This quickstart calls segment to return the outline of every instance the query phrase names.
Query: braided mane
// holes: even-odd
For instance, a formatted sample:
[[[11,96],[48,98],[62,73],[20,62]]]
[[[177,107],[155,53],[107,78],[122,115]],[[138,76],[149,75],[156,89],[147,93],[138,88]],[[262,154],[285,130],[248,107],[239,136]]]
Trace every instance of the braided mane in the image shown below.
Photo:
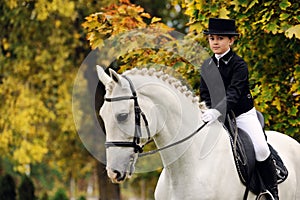
[[[150,76],[154,77],[154,76],[168,84],[172,86],[176,89],[181,93],[192,101],[192,103],[197,103],[200,109],[207,109],[205,104],[204,102],[200,102],[199,104],[199,97],[194,94],[191,90],[189,90],[187,86],[183,85],[181,81],[167,74],[162,71],[156,71],[156,69],[152,68],[146,69],[148,68],[136,69],[138,68],[133,68],[133,69],[126,71],[122,74],[127,75],[135,75]]]

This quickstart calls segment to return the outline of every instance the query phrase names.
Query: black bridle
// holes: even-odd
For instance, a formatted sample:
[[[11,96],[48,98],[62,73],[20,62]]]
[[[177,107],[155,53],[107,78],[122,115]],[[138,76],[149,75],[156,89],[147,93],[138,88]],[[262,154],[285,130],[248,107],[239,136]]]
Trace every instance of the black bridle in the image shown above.
[[[136,91],[131,80],[127,77],[125,76],[121,76],[124,77],[129,83],[130,87],[132,95],[133,96],[123,96],[111,98],[104,98],[104,100],[108,102],[112,102],[126,100],[133,100],[134,102],[135,125],[135,130],[133,140],[132,142],[121,141],[105,142],[105,144],[106,148],[113,147],[130,147],[134,148],[134,152],[137,153],[142,153],[144,145],[147,144],[150,140],[150,132],[147,119],[145,115],[142,111],[139,105],[137,97]],[[140,138],[142,137],[141,128],[141,116],[143,120],[147,131],[147,135],[148,137],[147,142],[143,145],[140,145]]]
[[[138,103],[137,94],[133,84],[131,80],[127,77],[123,75],[122,77],[124,77],[128,82],[129,83],[132,95],[130,96],[124,96],[109,98],[104,98],[104,100],[108,102],[112,102],[126,100],[134,100],[135,125],[135,130],[133,140],[132,142],[122,141],[114,141],[110,142],[110,141],[105,142],[105,144],[106,148],[113,147],[129,147],[134,148],[134,153],[139,153],[139,157],[140,157],[153,154],[171,147],[181,143],[189,139],[199,132],[208,122],[204,122],[202,125],[189,135],[186,137],[178,141],[158,149],[143,153],[143,149],[145,145],[149,143],[151,140],[150,132],[148,124],[148,121],[145,115],[142,111]],[[141,130],[141,116],[143,120],[146,128],[147,134],[148,137],[146,142],[142,145],[140,143],[140,139],[142,135]]]

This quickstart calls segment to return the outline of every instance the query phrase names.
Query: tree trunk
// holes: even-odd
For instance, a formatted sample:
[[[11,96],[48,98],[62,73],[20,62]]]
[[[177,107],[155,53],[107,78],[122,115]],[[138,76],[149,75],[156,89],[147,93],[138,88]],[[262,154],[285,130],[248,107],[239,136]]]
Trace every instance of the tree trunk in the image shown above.
[[[0,158],[0,177],[3,175],[2,162],[1,156]],[[1,79],[0,78],[0,80],[1,80]]]
[[[75,200],[76,198],[76,182],[75,178],[71,176],[70,179],[70,198],[71,200]]]
[[[99,190],[99,200],[120,200],[120,188],[118,184],[113,184],[109,179],[107,175],[105,167],[106,167],[103,163],[99,162],[96,163],[97,169],[97,174]]]
[[[4,173],[3,170],[3,163],[2,165],[3,162],[1,156],[0,159],[0,179]],[[1,81],[1,78],[0,80]],[[0,82],[0,83],[1,83],[2,82]]]
[[[146,200],[146,183],[145,179],[141,179],[140,181],[141,195],[141,200]]]
[[[99,111],[104,101],[105,89],[104,85],[100,82],[97,76],[97,73],[95,69],[97,62],[97,54],[92,52],[89,56],[89,59],[84,63],[87,65],[87,69],[85,73],[85,77],[87,78],[88,84],[89,89],[91,97],[95,97],[94,107],[96,114],[97,118],[97,122],[94,123],[99,123],[103,130],[105,131],[104,125],[102,120],[99,116]],[[106,172],[106,168],[105,164],[104,164],[98,160],[97,159],[96,164],[97,173],[99,192],[99,200],[119,200],[121,199],[120,194],[120,188],[118,184],[113,184],[109,179]],[[96,85],[97,86],[96,91],[95,93],[94,89]],[[104,142],[103,144],[98,144],[104,146]],[[90,105],[93,105],[92,101]]]

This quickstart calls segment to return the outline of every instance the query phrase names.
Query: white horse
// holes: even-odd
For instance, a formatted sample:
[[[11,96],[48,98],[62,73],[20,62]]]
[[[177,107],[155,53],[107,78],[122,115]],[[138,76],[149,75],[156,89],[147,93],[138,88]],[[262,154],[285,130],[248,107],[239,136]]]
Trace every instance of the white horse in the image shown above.
[[[104,121],[106,130],[107,160],[107,174],[114,183],[120,183],[133,173],[135,163],[138,158],[139,153],[148,137],[153,138],[157,148],[163,148],[177,141],[183,140],[196,130],[199,126],[203,125],[201,118],[202,108],[198,102],[199,98],[195,97],[177,80],[161,72],[157,72],[153,69],[133,70],[128,71],[122,76],[111,70],[108,76],[101,67],[97,65],[97,71],[99,79],[106,87],[105,101],[100,111],[100,115]],[[245,187],[240,180],[237,172],[228,134],[221,123],[217,122],[205,126],[192,137],[180,143],[165,149],[159,152],[164,166],[155,190],[155,199],[162,200],[181,200],[185,199],[198,200],[219,200],[224,199],[239,200],[243,199]],[[289,172],[288,178],[279,185],[279,195],[281,200],[300,200],[300,147],[299,143],[286,135],[273,131],[267,131],[268,141],[278,152]],[[257,197],[250,192],[247,199],[252,200]],[[141,110],[147,120],[143,120],[143,115],[137,114]]]

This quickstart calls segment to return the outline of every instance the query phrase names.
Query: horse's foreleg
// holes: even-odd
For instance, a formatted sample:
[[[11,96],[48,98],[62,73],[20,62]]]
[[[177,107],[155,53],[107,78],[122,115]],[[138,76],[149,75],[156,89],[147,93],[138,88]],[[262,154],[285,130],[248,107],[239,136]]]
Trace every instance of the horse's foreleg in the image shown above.
[[[155,193],[154,195],[156,200],[163,200],[170,199],[170,197],[171,189],[169,188],[171,184],[169,183],[170,179],[169,180],[168,175],[165,169],[163,169],[160,176],[156,186]]]

